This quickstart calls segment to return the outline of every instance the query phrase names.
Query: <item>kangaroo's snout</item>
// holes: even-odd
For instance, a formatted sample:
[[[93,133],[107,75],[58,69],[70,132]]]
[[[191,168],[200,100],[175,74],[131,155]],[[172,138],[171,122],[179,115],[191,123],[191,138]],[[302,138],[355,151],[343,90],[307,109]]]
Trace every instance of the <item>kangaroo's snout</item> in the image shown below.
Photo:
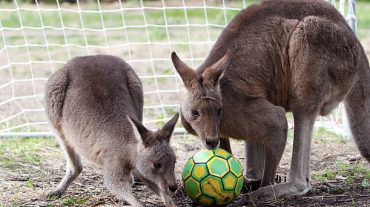
[[[211,150],[217,148],[219,146],[219,142],[220,144],[219,138],[206,138],[205,143],[206,143],[206,147]]]
[[[176,191],[178,187],[177,184],[173,184],[175,185],[171,185],[170,184],[169,189],[171,192],[175,192]]]

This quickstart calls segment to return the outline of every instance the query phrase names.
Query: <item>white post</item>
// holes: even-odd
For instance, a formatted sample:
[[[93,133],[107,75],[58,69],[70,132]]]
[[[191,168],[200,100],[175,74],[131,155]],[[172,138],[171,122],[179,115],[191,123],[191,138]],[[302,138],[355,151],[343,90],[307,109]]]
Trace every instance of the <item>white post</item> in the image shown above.
[[[356,0],[348,0],[348,12],[346,18],[348,23],[355,34],[356,34],[357,30],[357,26],[356,11]]]
[[[356,34],[357,28],[357,21],[355,12],[356,4],[356,0],[348,0],[348,9],[346,19],[349,25],[355,34]],[[342,115],[342,123],[344,135],[346,137],[352,138],[352,134],[350,129],[349,122],[346,110],[344,109]],[[341,103],[342,106],[340,106],[344,108],[344,107]]]

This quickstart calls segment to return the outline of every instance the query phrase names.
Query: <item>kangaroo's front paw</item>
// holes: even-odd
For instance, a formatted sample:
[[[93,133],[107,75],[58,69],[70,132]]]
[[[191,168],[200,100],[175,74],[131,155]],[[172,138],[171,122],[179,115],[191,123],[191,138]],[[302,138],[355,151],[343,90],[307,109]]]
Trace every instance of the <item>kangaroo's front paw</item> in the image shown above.
[[[248,204],[250,204],[249,200],[245,198],[247,197],[244,197],[248,195],[244,194],[243,194],[234,201],[226,206],[229,207],[239,207],[244,206]]]
[[[176,206],[172,200],[168,201],[165,205],[167,207],[176,207]]]
[[[260,187],[261,183],[261,180],[252,180],[245,177],[244,178],[244,185],[242,189],[242,193],[248,193],[256,190]]]
[[[162,192],[161,195],[163,201],[166,207],[176,207],[176,206],[173,201],[170,195],[166,192]]]
[[[64,191],[60,190],[54,190],[47,193],[47,198],[50,199],[57,199],[61,197],[64,193]]]

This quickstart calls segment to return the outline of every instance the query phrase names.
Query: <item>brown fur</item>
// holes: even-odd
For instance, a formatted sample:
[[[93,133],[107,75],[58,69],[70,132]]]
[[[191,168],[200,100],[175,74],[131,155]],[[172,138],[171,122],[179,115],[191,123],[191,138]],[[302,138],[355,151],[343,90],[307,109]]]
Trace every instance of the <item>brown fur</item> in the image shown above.
[[[370,98],[370,74],[369,63],[359,42],[344,19],[330,3],[319,0],[269,0],[249,7],[239,13],[223,31],[204,63],[195,72],[182,63],[174,52],[171,56],[176,69],[185,83],[186,90],[181,106],[181,119],[185,128],[191,133],[198,135],[209,149],[216,147],[220,137],[228,137],[246,140],[246,175],[248,182],[259,180],[262,188],[251,194],[251,198],[271,198],[284,196],[301,195],[310,190],[309,158],[312,129],[317,116],[327,114],[344,100],[351,123],[353,135],[362,155],[370,161]],[[293,152],[289,182],[276,185],[272,188],[266,186],[274,183],[275,173],[286,143],[287,123],[285,115],[289,111],[293,111],[295,127]],[[194,116],[195,110],[199,115]],[[222,107],[222,114],[218,111]]]
[[[118,57],[102,55],[73,58],[61,69],[53,74],[47,82],[45,97],[47,114],[66,156],[67,162],[66,175],[55,190],[48,195],[60,197],[82,170],[80,156],[102,167],[105,185],[117,198],[125,200],[134,206],[143,206],[140,202],[135,199],[131,192],[132,172],[143,181],[149,188],[162,197],[166,206],[175,206],[169,196],[169,191],[175,191],[177,187],[174,171],[174,167],[176,159],[175,155],[169,144],[171,134],[178,118],[178,114],[173,118],[161,129],[155,132],[148,130],[141,124],[143,113],[143,90],[140,80],[130,66]]]

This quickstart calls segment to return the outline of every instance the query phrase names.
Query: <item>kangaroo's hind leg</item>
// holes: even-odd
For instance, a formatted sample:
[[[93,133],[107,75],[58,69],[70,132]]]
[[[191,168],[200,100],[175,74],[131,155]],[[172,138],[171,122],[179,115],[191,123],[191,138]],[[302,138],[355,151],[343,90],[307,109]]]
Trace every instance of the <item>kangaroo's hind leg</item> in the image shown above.
[[[289,54],[291,69],[291,84],[290,107],[293,113],[294,119],[294,137],[292,159],[288,182],[271,186],[262,187],[248,196],[253,200],[269,200],[281,197],[288,197],[306,194],[311,188],[310,179],[310,152],[312,131],[316,118],[320,113],[324,115],[331,111],[347,93],[353,83],[355,72],[353,64],[353,52],[345,49],[350,47],[348,40],[340,40],[348,34],[348,38],[353,35],[351,31],[344,31],[347,27],[340,27],[318,17],[306,17],[296,28],[291,37],[289,45]],[[342,49],[338,52],[337,48],[329,47],[331,45],[343,45]],[[333,28],[339,31],[332,32]]]
[[[285,196],[302,195],[306,193],[311,189],[309,169],[311,137],[313,127],[318,111],[317,109],[316,113],[302,113],[294,114],[294,121],[295,125],[294,134],[293,150],[291,166],[288,182],[274,185],[269,185],[270,181],[272,184],[271,176],[267,175],[274,173],[275,168],[267,167],[265,163],[264,177],[267,176],[261,183],[261,188],[246,195],[238,202],[236,206],[240,205],[244,205],[249,202],[256,203],[260,201],[274,200],[281,197]],[[274,157],[274,149],[270,147],[270,152],[266,152],[266,161]],[[282,147],[284,145],[274,145]]]
[[[69,186],[78,176],[82,171],[83,167],[82,163],[81,162],[80,157],[71,146],[69,146],[67,142],[66,142],[63,134],[62,133],[58,133],[59,135],[58,140],[64,152],[66,159],[66,173],[64,177],[60,182],[56,188],[56,189],[48,193],[47,197],[61,197],[65,192]]]

